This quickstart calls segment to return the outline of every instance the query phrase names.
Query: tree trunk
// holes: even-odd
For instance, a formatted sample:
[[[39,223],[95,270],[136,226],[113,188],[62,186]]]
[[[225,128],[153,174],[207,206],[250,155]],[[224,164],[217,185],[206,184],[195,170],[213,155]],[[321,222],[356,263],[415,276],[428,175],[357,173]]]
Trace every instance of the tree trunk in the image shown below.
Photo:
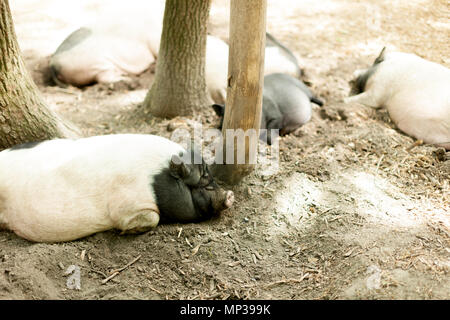
[[[211,2],[211,0],[166,0],[166,2],[160,48],[156,67],[155,80],[144,101],[144,107],[148,109],[153,116],[171,118],[178,116],[192,115],[194,107],[205,106],[209,103],[205,80],[205,62],[207,23]]]
[[[17,144],[33,141],[37,141],[59,137],[72,137],[77,136],[76,129],[71,125],[62,121],[55,113],[48,109],[31,77],[27,71],[21,58],[14,28],[8,0],[0,0],[0,150],[5,149]]]
[[[221,180],[231,184],[236,184],[253,170],[255,166],[262,108],[262,92],[263,88],[266,18],[266,10],[267,4],[266,0],[231,0],[230,21],[230,43],[227,97],[223,126],[222,130],[224,146],[223,151],[219,156],[223,161],[224,165],[217,164],[213,169],[215,175]],[[236,134],[239,129],[250,134],[249,139],[240,137],[235,141]],[[239,164],[238,150],[245,150],[245,161]]]

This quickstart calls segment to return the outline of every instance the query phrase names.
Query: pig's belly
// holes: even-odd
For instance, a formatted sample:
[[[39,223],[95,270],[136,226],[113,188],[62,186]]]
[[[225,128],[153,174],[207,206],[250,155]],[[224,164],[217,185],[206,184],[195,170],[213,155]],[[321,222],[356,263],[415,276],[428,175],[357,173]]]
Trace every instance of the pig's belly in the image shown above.
[[[396,96],[387,103],[387,109],[391,118],[400,130],[411,136],[424,141],[425,143],[436,144],[450,150],[450,102],[446,94],[430,94],[423,98],[422,93],[415,95],[410,93]]]
[[[88,193],[81,189],[77,190],[57,181],[57,178],[43,183],[38,184],[33,181],[16,181],[8,186],[7,191],[3,196],[3,209],[0,214],[6,219],[7,228],[13,231],[20,236],[32,241],[44,242],[67,241],[75,239],[112,228],[112,222],[109,218],[105,198],[102,194]]]
[[[406,119],[397,123],[398,128],[407,134],[418,139],[422,140],[426,143],[433,144],[443,147],[448,150],[450,150],[450,122],[445,122],[440,119]]]

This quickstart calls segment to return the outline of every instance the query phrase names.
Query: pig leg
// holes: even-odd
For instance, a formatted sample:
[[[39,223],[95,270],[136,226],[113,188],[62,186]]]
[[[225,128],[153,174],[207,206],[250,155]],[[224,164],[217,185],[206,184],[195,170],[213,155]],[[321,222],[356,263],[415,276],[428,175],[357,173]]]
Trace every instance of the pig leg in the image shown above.
[[[159,214],[155,211],[150,209],[146,209],[135,213],[135,214],[130,216],[123,219],[119,223],[118,229],[122,230],[121,234],[131,234],[142,233],[147,231],[157,226],[160,218]]]
[[[378,101],[374,98],[372,93],[370,92],[372,91],[367,91],[357,95],[349,97],[344,98],[344,102],[348,104],[349,103],[359,103],[369,107],[377,108],[381,107]]]
[[[127,81],[126,80],[127,78],[122,76],[122,75],[118,70],[112,69],[107,69],[109,70],[102,71],[98,73],[96,77],[96,81],[99,83],[114,83],[123,80]]]
[[[0,190],[0,230],[5,230],[7,229],[7,225],[6,220],[4,216],[6,215],[6,199],[2,196],[2,192]]]

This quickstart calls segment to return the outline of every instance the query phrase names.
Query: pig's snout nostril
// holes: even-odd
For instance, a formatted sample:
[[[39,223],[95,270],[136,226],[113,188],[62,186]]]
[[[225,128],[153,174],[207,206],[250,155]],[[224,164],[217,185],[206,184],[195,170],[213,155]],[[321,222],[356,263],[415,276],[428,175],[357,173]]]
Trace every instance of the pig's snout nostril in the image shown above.
[[[234,193],[231,191],[227,191],[226,196],[226,198],[224,203],[226,207],[226,208],[230,208],[233,205],[234,201]]]

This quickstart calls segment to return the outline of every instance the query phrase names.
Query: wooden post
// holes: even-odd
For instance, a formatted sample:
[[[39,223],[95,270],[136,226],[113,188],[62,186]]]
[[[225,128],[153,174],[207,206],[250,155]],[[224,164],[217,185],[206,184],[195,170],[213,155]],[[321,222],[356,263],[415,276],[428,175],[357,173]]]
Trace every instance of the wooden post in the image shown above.
[[[256,160],[256,156],[261,117],[263,84],[266,22],[266,14],[267,0],[231,0],[230,21],[230,35],[227,98],[222,132],[223,136],[223,153],[218,156],[223,159],[224,165],[217,165],[213,168],[215,176],[219,179],[230,184],[236,184],[254,169],[255,163],[249,163]],[[256,133],[256,140],[251,143],[248,138],[242,139],[235,139],[231,134],[240,128],[245,133],[250,133],[250,129],[254,129]],[[245,163],[241,164],[237,163],[237,155],[238,149],[242,148],[245,143]],[[226,150],[234,152],[234,156],[227,154]],[[227,147],[227,143],[234,148]]]

